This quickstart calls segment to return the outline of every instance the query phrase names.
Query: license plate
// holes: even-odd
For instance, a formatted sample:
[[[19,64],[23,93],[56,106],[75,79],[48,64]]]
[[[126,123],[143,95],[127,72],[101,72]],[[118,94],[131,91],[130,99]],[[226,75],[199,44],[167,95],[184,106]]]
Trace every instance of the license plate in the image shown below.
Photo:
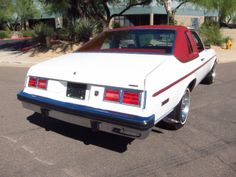
[[[67,97],[76,98],[76,99],[85,100],[87,85],[85,84],[72,83],[68,82],[67,87],[67,94],[66,92]]]

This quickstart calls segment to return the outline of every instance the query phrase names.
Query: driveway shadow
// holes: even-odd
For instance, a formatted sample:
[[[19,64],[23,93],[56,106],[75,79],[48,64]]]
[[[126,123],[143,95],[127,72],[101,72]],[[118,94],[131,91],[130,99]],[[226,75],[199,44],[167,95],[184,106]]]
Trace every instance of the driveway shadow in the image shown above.
[[[40,114],[36,113],[35,113],[27,118],[27,120],[31,123],[49,130],[60,134],[67,137],[72,138],[76,140],[82,141],[85,145],[93,145],[108,149],[117,152],[122,153],[126,151],[128,145],[135,139],[120,136],[103,132],[100,131],[95,133],[93,132],[88,128],[83,127],[65,122],[52,118],[48,118],[46,122],[43,118],[42,118]]]

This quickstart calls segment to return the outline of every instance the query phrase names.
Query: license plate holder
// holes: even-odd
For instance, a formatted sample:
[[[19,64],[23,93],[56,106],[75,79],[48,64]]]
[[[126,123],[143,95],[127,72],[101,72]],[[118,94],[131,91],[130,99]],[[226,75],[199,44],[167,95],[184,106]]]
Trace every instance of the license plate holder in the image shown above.
[[[66,96],[68,97],[75,98],[81,100],[85,100],[86,95],[87,85],[85,84],[76,83],[68,82],[67,85],[67,89]]]

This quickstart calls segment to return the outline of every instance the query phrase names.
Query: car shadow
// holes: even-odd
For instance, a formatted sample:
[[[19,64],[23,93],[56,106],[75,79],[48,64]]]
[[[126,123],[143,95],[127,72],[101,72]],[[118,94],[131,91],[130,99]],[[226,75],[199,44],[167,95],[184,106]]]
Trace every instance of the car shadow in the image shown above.
[[[72,124],[58,120],[53,118],[49,118],[45,121],[46,120],[42,118],[40,114],[36,113],[35,113],[27,118],[27,120],[31,123],[46,129],[47,130],[55,132],[67,137],[72,138],[76,140],[82,141],[85,145],[93,145],[108,149],[117,152],[122,153],[126,151],[128,145],[135,139],[120,136],[104,132],[98,131],[100,132],[92,132],[91,129]]]
[[[161,121],[154,126],[157,127],[159,129],[171,131],[176,131],[176,129],[172,129],[174,128],[169,124],[163,121]]]
[[[156,124],[155,127],[159,129],[171,131],[175,131],[178,129],[176,129],[169,123],[164,120],[167,119],[174,119],[174,112],[172,112],[168,115],[161,121]]]

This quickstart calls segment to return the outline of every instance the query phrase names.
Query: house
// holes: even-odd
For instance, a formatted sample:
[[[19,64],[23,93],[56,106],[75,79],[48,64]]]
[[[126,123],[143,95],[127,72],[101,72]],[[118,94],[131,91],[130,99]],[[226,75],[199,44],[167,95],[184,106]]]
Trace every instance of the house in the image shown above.
[[[158,4],[154,0],[150,5],[144,6],[137,6],[132,8],[127,11],[121,16],[117,17],[113,19],[115,23],[117,23],[121,26],[127,26],[148,25],[152,25],[167,24],[167,13],[163,5]],[[211,12],[207,11],[204,9],[188,3],[183,5],[177,10],[175,17],[177,24],[186,26],[191,27],[197,28],[203,23],[205,18],[211,18],[216,19],[218,15],[217,12]],[[112,8],[112,13],[119,13],[123,9],[121,4],[120,6]],[[170,0],[171,4],[170,4],[172,9],[178,6],[178,2],[174,0]]]
[[[42,24],[47,24],[49,26],[53,27],[54,29],[61,28],[62,28],[63,24],[63,20],[61,16],[55,15],[50,15],[44,14],[39,18],[28,19],[29,27],[32,28],[37,24],[44,23]]]

